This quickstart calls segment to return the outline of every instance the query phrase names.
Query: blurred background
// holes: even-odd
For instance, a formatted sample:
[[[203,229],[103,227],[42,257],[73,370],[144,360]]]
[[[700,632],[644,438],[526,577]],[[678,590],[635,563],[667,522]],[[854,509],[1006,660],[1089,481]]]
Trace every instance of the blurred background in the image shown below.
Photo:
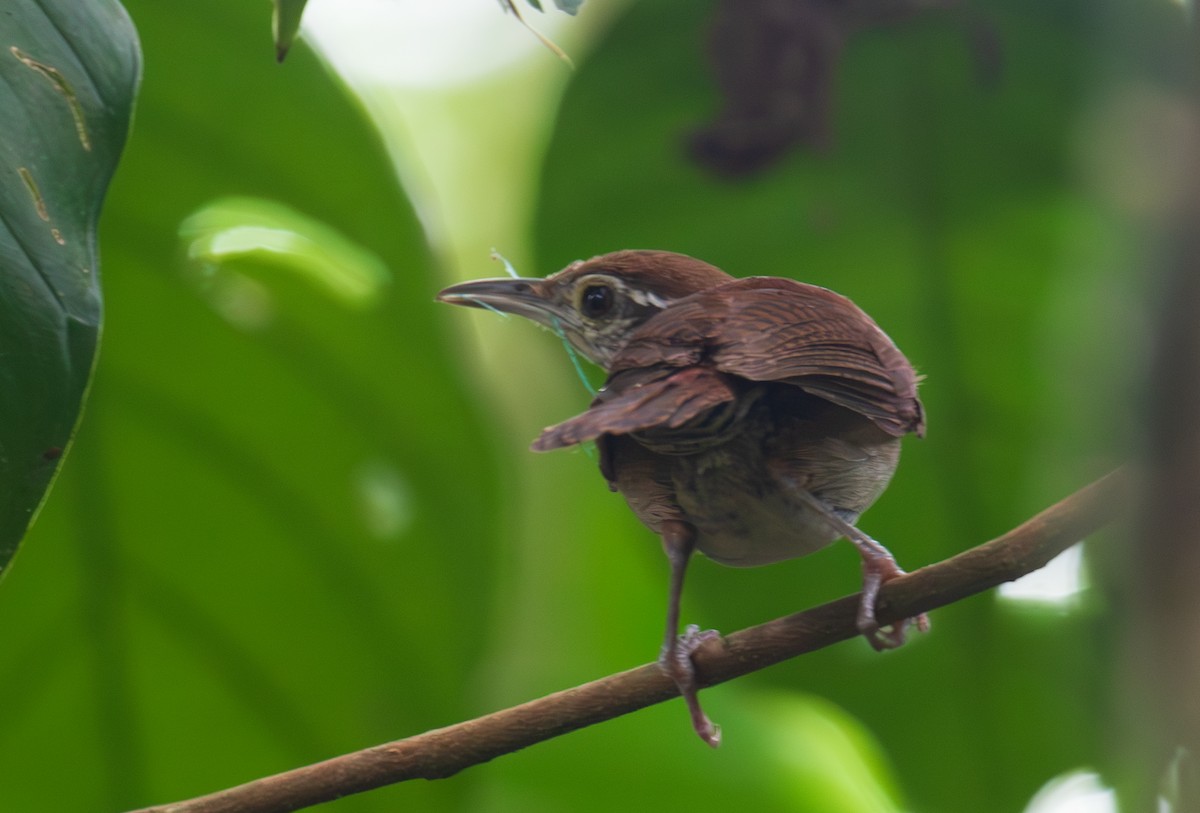
[[[783,275],[837,289],[871,313],[923,373],[929,436],[908,439],[894,484],[860,523],[912,570],[994,537],[1113,467],[1138,438],[1130,427],[1156,284],[1157,229],[1178,188],[1186,9],[1168,0],[1095,0],[806,4],[824,31],[813,45],[803,127],[760,122],[755,159],[726,148],[741,132],[716,78],[753,95],[779,79],[754,74],[754,55],[788,30],[770,21],[771,2],[731,4],[714,27],[715,2],[590,0],[577,16],[519,8],[575,60],[570,69],[492,0],[310,0],[301,39],[281,66],[274,62],[267,3],[124,0],[141,36],[146,65],[133,131],[100,225],[107,316],[98,369],[80,432],[53,493],[0,590],[1,809],[117,811],[187,797],[465,719],[653,660],[659,643],[668,571],[658,542],[609,491],[586,450],[535,456],[526,449],[541,428],[583,410],[589,399],[558,339],[523,322],[434,304],[434,293],[459,279],[502,275],[493,247],[531,277],[615,248],[663,248],[699,256],[736,276]],[[1095,813],[1115,811],[1126,716],[1116,626],[1122,592],[1097,564],[1113,540],[1097,539],[1034,577],[934,612],[932,631],[885,655],[856,639],[703,693],[726,741],[716,752],[699,743],[678,700],[534,747],[444,781],[410,783],[327,804],[328,811],[750,810]],[[684,620],[728,632],[858,590],[858,555],[844,543],[804,559],[748,571],[695,561],[684,600]]]

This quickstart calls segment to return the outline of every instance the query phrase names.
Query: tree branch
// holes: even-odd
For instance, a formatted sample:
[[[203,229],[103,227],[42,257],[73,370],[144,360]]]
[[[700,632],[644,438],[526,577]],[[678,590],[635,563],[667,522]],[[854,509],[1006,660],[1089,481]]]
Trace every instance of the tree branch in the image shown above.
[[[676,697],[675,684],[652,663],[469,721],[323,761],[187,801],[147,808],[133,813],[284,813],[363,791],[416,778],[439,779],[533,744]],[[881,591],[877,614],[884,624],[938,608],[1037,570],[1066,549],[1114,519],[1125,502],[1126,476],[1119,470],[1092,483],[1000,537],[951,558],[890,581]],[[854,595],[725,636],[702,647],[694,656],[701,685],[710,686],[858,635],[855,620],[859,596]]]

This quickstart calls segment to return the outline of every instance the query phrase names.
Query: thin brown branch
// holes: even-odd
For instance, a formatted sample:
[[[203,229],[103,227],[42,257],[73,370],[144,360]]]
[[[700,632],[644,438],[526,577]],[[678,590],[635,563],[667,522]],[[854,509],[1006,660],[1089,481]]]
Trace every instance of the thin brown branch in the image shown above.
[[[654,665],[646,665],[479,718],[313,764],[191,800],[149,808],[135,813],[284,813],[348,795],[412,779],[438,779],[545,740],[676,697],[675,684]],[[885,623],[938,608],[1039,569],[1058,554],[1111,521],[1125,501],[1126,477],[1119,471],[1103,477],[998,538],[956,556],[891,581],[883,588],[877,615]],[[695,654],[702,685],[713,685],[858,635],[855,623],[858,596],[848,597],[732,634],[709,644]]]

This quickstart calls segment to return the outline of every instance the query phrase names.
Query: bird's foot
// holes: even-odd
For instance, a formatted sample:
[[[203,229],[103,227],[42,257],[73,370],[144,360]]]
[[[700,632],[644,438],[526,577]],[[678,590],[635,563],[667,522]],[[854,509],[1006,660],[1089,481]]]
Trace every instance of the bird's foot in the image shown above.
[[[661,652],[658,662],[660,669],[674,681],[687,705],[694,730],[711,748],[719,746],[721,739],[720,728],[705,715],[699,703],[696,677],[692,654],[705,643],[720,637],[716,630],[701,631],[697,625],[689,625],[683,634],[679,635]]]
[[[912,618],[906,618],[883,627],[879,625],[876,615],[876,603],[879,589],[888,581],[905,574],[891,555],[885,552],[868,555],[864,552],[863,558],[864,580],[862,595],[857,620],[857,626],[860,632],[877,651],[896,648],[905,644],[907,627],[914,626],[921,632],[927,632],[930,627],[929,619],[924,613]]]
[[[876,617],[876,604],[878,593],[884,583],[905,574],[889,551],[882,545],[857,528],[852,521],[854,517],[833,508],[807,490],[797,487],[791,480],[785,480],[793,489],[793,494],[826,519],[830,526],[854,544],[862,557],[864,579],[857,621],[857,629],[877,651],[896,648],[904,644],[907,627],[914,624],[922,633],[929,629],[929,620],[925,614],[895,622],[882,629]]]
[[[921,632],[927,632],[931,626],[927,615],[923,613],[915,617],[904,619],[882,627],[872,618],[870,622],[865,624],[860,617],[858,628],[872,646],[878,651],[897,648],[903,645],[906,641],[906,633],[909,626],[914,626]]]

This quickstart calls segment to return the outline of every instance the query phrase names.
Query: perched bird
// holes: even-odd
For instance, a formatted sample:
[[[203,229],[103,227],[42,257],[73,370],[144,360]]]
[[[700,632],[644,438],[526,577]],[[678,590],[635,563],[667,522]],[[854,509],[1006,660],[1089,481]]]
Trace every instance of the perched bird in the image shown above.
[[[823,288],[773,276],[736,279],[700,260],[666,251],[625,250],[574,263],[545,279],[498,278],[466,282],[441,291],[439,301],[521,315],[558,332],[579,352],[606,371],[607,381],[586,412],[543,431],[531,448],[540,452],[595,440],[601,473],[647,527],[660,536],[671,567],[666,633],[659,662],[686,700],[695,730],[710,746],[719,744],[720,733],[700,708],[692,652],[716,632],[678,631],[680,598],[687,564],[695,549],[725,566],[757,566],[809,554],[844,536],[859,549],[865,572],[857,627],[878,650],[901,645],[909,623],[927,628],[924,615],[881,630],[875,616],[876,597],[883,582],[903,573],[888,550],[855,527],[858,518],[884,491],[898,463],[901,436],[924,431],[923,409],[916,393],[917,377],[908,361],[875,322],[847,298]]]

